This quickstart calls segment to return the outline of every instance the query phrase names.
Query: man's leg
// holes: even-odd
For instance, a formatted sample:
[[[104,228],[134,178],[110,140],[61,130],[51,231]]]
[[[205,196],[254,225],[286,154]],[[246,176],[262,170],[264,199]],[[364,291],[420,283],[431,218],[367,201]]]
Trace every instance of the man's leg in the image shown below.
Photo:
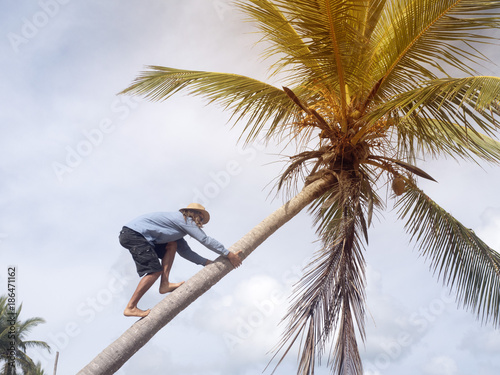
[[[185,282],[175,283],[169,283],[169,275],[175,256],[177,248],[176,242],[170,242],[166,244],[166,252],[162,260],[163,271],[161,275],[161,279],[159,291],[162,295],[166,293],[171,292],[184,283]]]
[[[163,272],[156,272],[154,273],[148,274],[141,278],[139,283],[124,312],[124,316],[131,316],[144,317],[148,315],[151,309],[146,310],[142,310],[137,307],[138,302],[160,276]]]

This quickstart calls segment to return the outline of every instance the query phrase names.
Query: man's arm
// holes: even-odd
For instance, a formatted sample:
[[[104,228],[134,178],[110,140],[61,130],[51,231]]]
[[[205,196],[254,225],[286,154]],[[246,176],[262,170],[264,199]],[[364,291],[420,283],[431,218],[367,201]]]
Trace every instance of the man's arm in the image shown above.
[[[209,237],[205,233],[202,229],[197,227],[189,218],[188,223],[183,223],[182,227],[185,232],[192,237],[209,249],[219,254],[227,257],[229,252],[224,246],[224,245],[219,242],[213,238]]]
[[[226,249],[221,243],[214,239],[206,235],[202,229],[198,227],[192,222],[184,223],[183,228],[187,234],[194,238],[206,247],[215,252],[224,256],[228,258],[232,265],[236,268],[240,266],[242,262],[240,256],[241,251],[233,253]]]
[[[177,245],[177,253],[182,257],[196,264],[205,266],[207,264],[208,260],[195,252],[191,250],[191,249],[187,243],[182,237],[181,239],[180,239],[176,241]]]

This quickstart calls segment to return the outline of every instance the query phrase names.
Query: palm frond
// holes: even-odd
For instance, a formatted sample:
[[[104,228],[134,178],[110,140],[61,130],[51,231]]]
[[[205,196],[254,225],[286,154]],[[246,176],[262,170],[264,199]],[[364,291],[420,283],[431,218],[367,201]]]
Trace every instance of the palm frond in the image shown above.
[[[398,143],[404,155],[420,155],[429,154],[435,158],[443,155],[451,156],[456,159],[471,160],[478,162],[481,160],[492,163],[498,163],[500,160],[500,142],[478,132],[474,132],[464,126],[429,118],[423,115],[409,115],[396,125],[398,130]]]
[[[316,212],[315,225],[324,245],[309,264],[303,277],[294,289],[294,299],[284,320],[289,321],[286,330],[276,349],[275,358],[279,352],[283,352],[279,365],[295,343],[300,341],[299,375],[313,374],[316,362],[328,349],[329,353],[329,364],[334,374],[362,374],[362,366],[358,350],[356,336],[357,332],[364,341],[365,291],[365,264],[363,255],[362,236],[368,242],[368,224],[362,209],[371,206],[381,207],[379,197],[372,191],[366,176],[360,179],[343,174],[338,174],[329,190],[316,200],[310,211]],[[331,341],[330,350],[326,347]]]
[[[359,196],[359,208],[363,207],[366,211],[366,220],[361,210],[358,210],[358,217],[362,227],[366,224],[366,229],[371,226],[372,217],[375,211],[384,209],[384,202],[374,189],[374,180],[370,170],[363,168],[359,168],[362,178],[359,182],[359,192],[354,188],[349,193],[349,188],[346,189],[345,183],[342,185],[336,177],[331,187],[324,195],[320,197],[310,206],[310,213],[322,213],[316,216],[314,224],[317,226],[318,230],[324,240],[328,238],[333,241],[339,233],[334,228],[341,228],[342,207],[349,204],[348,201],[353,191],[355,196]],[[367,235],[365,235],[366,242],[368,243]]]
[[[386,157],[380,156],[372,155],[368,157],[370,159],[381,160],[384,162],[388,162],[393,163],[416,175],[432,181],[436,181],[436,180],[424,171],[421,169],[417,167],[406,162]]]
[[[313,151],[306,151],[291,157],[290,156],[291,162],[284,171],[279,177],[277,185],[277,189],[280,190],[284,187],[287,187],[287,190],[293,186],[297,181],[299,176],[304,178],[304,179],[310,176],[316,172],[316,167],[322,160],[322,158],[326,152],[325,148],[320,148],[319,150]],[[316,165],[311,169],[308,168],[308,163],[315,159],[316,161],[312,164]]]
[[[354,82],[358,82],[360,76],[357,64],[353,63],[352,57],[356,56],[363,41],[360,34],[368,1],[294,0],[276,0],[272,1],[260,0],[252,0],[248,2],[238,2],[239,6],[255,21],[267,44],[266,56],[279,57],[277,62],[271,67],[272,75],[286,72],[286,79],[294,86],[315,86],[330,93],[342,108],[344,115],[349,99],[348,86],[358,87]]]
[[[49,344],[43,341],[37,340],[30,340],[26,341],[23,341],[22,343],[22,347],[26,349],[31,348],[42,349],[46,349],[49,353],[51,352],[51,348]]]
[[[314,374],[316,358],[320,358],[333,337],[329,360],[333,373],[344,374],[362,375],[362,366],[356,339],[356,329],[364,340],[364,300],[364,260],[358,235],[359,220],[345,209],[340,225],[331,228],[339,234],[334,242],[326,242],[324,247],[310,264],[307,271],[295,289],[295,298],[285,319],[290,322],[278,346],[277,351],[285,350],[280,363],[294,344],[300,338],[301,352],[300,356],[298,374],[305,375]],[[331,241],[330,233],[324,240]]]
[[[430,261],[430,266],[442,281],[457,293],[457,301],[465,308],[471,310],[484,322],[489,321],[498,326],[500,322],[500,254],[489,247],[471,230],[467,228],[433,201],[419,189],[415,186],[408,184],[406,192],[397,204],[400,218],[406,220],[405,228],[417,244],[424,257]]]
[[[390,113],[398,120],[393,120],[393,125],[397,128],[400,139],[400,147],[410,150],[420,150],[425,149],[434,153],[469,158],[473,156],[492,162],[500,162],[500,143],[491,138],[500,128],[500,123],[496,123],[499,115],[500,85],[500,77],[476,76],[467,78],[453,79],[438,79],[427,82],[419,88],[408,91],[396,96],[389,101],[375,109],[366,117],[368,124]]]
[[[223,109],[229,111],[235,122],[246,121],[244,132],[247,132],[247,143],[253,140],[262,133],[265,126],[269,123],[269,129],[265,131],[265,136],[270,136],[282,130],[279,125],[289,122],[299,111],[284,91],[266,83],[247,77],[235,74],[184,70],[155,66],[150,66],[148,70],[137,77],[132,85],[119,94],[130,94],[142,96],[153,101],[162,101],[181,91],[194,96],[200,96],[207,99],[209,103],[215,103],[221,105]],[[301,92],[300,88],[294,91]]]
[[[363,27],[363,31],[362,33],[363,37],[367,40],[371,39],[372,34],[380,21],[380,17],[386,5],[387,0],[373,0],[369,1],[369,5],[365,7],[366,12],[364,22],[362,22]]]
[[[468,75],[475,75],[474,67],[486,58],[473,46],[494,40],[483,31],[500,27],[498,10],[500,5],[499,1],[453,0],[426,0],[412,1],[408,0],[388,3],[374,32],[372,54],[372,74],[376,80],[382,79],[378,94],[385,96],[409,90],[419,81],[436,78],[435,72],[445,73],[445,66],[457,69]]]
[[[237,1],[236,6],[244,12],[252,21],[256,22],[257,27],[263,36],[262,41],[267,42],[264,57],[271,57],[282,56],[271,70],[276,74],[283,69],[289,70],[291,65],[295,66],[300,65],[306,70],[316,75],[321,76],[321,68],[316,60],[310,57],[311,52],[308,45],[294,28],[287,17],[284,13],[274,2],[267,0],[250,0],[246,1]]]
[[[324,10],[327,15],[328,22],[325,22],[329,29],[330,42],[332,47],[339,86],[342,118],[342,132],[347,133],[347,120],[346,118],[347,112],[346,79],[345,74],[344,60],[346,56],[345,51],[342,47],[343,40],[339,37],[349,35],[345,30],[338,30],[346,27],[345,20],[348,19],[347,14],[346,4],[348,2],[337,2],[325,0]],[[352,52],[346,55],[349,57],[352,53]]]
[[[397,101],[399,106],[404,107],[406,115],[416,111],[418,112],[430,108],[436,112],[442,110],[449,110],[447,106],[458,108],[470,108],[477,112],[481,112],[491,109],[498,115],[498,106],[500,102],[500,78],[492,76],[474,76],[463,78],[449,78],[430,80],[410,91],[399,94],[385,104],[373,111],[377,113],[383,108],[391,107]],[[482,122],[478,125],[484,130],[496,129],[495,123],[488,124]]]

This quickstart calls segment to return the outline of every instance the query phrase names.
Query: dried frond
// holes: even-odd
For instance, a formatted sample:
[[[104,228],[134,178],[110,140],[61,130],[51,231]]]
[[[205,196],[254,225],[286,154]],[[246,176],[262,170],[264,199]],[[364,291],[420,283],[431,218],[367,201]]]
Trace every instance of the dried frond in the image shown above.
[[[330,353],[329,363],[335,374],[350,373],[354,375],[362,375],[362,366],[356,339],[356,330],[364,340],[364,317],[365,313],[364,302],[364,259],[359,234],[362,224],[360,219],[359,204],[354,211],[347,206],[341,208],[337,203],[324,210],[328,213],[319,221],[325,221],[317,230],[323,234],[324,246],[312,261],[302,279],[294,289],[295,296],[286,319],[290,322],[276,351],[284,350],[284,356],[302,335],[299,374],[313,374],[316,361],[324,353],[329,342],[334,340]],[[348,368],[351,372],[343,372]],[[332,237],[332,231],[337,234]],[[337,189],[341,190],[338,184]]]

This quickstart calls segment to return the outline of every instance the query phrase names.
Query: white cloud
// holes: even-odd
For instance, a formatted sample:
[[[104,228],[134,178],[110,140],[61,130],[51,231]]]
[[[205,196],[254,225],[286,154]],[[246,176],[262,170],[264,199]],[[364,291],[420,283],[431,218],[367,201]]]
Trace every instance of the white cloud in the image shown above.
[[[468,330],[464,335],[460,344],[461,348],[469,352],[476,357],[484,357],[489,358],[496,355],[500,352],[500,331],[492,328],[491,325],[486,325],[480,329]]]
[[[424,319],[416,312],[411,312],[399,299],[384,292],[382,284],[383,276],[371,267],[367,268],[367,301],[368,315],[366,321],[367,334],[366,349],[361,351],[365,364],[365,370],[370,374],[383,373],[408,356],[412,347],[419,342],[428,329]]]
[[[245,363],[252,363],[259,359],[275,345],[282,331],[277,325],[286,311],[289,291],[287,287],[274,278],[267,275],[253,275],[248,280],[239,282],[228,290],[228,294],[220,295],[212,299],[195,311],[193,318],[200,330],[211,332],[220,337],[224,345],[224,352],[234,357]]]
[[[445,356],[437,356],[439,357],[434,357],[427,363],[423,367],[424,373],[431,375],[453,375],[458,373],[458,367],[456,363],[452,358]]]

